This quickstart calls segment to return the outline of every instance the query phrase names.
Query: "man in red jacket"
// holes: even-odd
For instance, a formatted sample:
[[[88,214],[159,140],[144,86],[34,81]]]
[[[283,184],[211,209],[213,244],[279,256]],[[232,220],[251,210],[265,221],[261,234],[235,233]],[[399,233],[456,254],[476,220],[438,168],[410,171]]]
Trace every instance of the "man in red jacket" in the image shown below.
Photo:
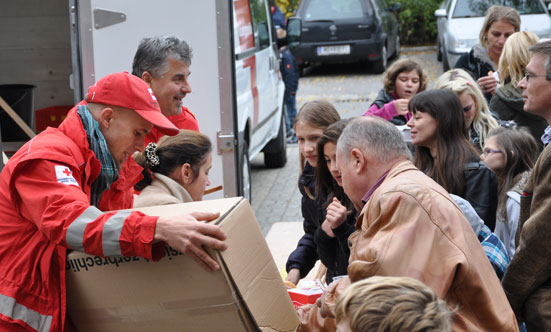
[[[185,41],[173,36],[153,37],[142,39],[139,45],[133,61],[133,69],[132,74],[144,80],[154,92],[162,112],[178,129],[186,129],[199,131],[197,120],[191,111],[182,105],[182,101],[188,93],[192,92],[189,80],[192,52],[191,48]],[[150,142],[157,142],[165,134],[154,128],[146,138],[146,145]]]
[[[214,213],[193,213],[176,217],[153,217],[139,212],[115,211],[133,207],[132,187],[141,177],[141,169],[132,158],[133,152],[144,150],[144,139],[154,127],[166,134],[173,135],[179,131],[162,114],[153,94],[145,82],[129,73],[115,73],[103,78],[90,88],[86,99],[71,110],[58,129],[49,128],[25,144],[8,162],[0,175],[0,284],[0,331],[63,331],[67,328],[66,303],[65,264],[67,250],[76,250],[99,256],[139,256],[153,260],[160,260],[166,244],[192,257],[207,270],[218,269],[218,265],[201,246],[222,250],[226,248],[225,236],[217,226],[198,222],[198,220],[212,220],[219,215]]]

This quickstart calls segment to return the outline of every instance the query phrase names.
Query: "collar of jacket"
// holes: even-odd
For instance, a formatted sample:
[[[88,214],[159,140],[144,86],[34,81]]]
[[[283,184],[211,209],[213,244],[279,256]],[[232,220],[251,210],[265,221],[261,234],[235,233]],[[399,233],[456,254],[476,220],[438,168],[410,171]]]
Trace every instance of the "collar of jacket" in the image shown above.
[[[158,186],[163,187],[170,195],[175,197],[182,202],[192,202],[193,200],[192,198],[185,188],[176,181],[169,177],[161,174],[153,172],[153,177],[157,180]]]
[[[397,162],[391,167],[382,183],[379,186],[372,194],[370,198],[364,205],[356,221],[355,227],[357,230],[361,229],[361,226],[363,218],[363,214],[367,213],[367,207],[369,204],[369,202],[374,196],[377,197],[377,192],[383,187],[386,182],[391,180],[400,174],[404,172],[414,170],[418,170],[413,163],[409,160],[403,160]]]
[[[481,62],[489,64],[493,69],[497,68],[497,67],[493,61],[492,61],[488,55],[487,49],[483,47],[480,43],[478,43],[473,46],[472,50],[473,54],[474,57]]]

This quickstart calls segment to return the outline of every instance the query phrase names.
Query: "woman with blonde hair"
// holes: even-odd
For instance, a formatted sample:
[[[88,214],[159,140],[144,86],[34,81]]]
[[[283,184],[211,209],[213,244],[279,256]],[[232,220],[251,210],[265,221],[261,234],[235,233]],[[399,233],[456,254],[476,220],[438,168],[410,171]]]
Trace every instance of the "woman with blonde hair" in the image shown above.
[[[486,13],[485,20],[479,35],[479,42],[472,47],[471,51],[462,55],[455,64],[455,68],[462,68],[469,72],[472,76],[488,101],[494,93],[498,83],[496,77],[492,74],[498,71],[499,60],[506,40],[514,33],[520,31],[520,15],[516,9],[506,6],[494,5],[489,8]]]
[[[481,91],[470,75],[465,71],[461,69],[453,69],[446,72],[439,77],[435,83],[434,89],[449,89],[456,93],[461,103],[465,120],[465,126],[468,131],[469,139],[474,146],[480,151],[484,148],[484,143],[489,131],[500,126],[489,110],[487,103]]]
[[[206,186],[210,185],[208,174],[211,167],[212,157],[212,144],[206,135],[190,130],[181,130],[176,136],[165,136],[157,143],[149,143],[145,150],[135,156],[136,162],[144,168],[144,179],[134,186],[136,190],[141,191],[134,201],[134,207],[141,207],[182,203],[202,200]]]
[[[537,43],[540,39],[533,33],[528,31],[516,32],[508,38],[506,42],[499,62],[500,73],[500,87],[497,89],[490,102],[490,109],[498,116],[500,120],[514,120],[518,126],[527,128],[538,144],[539,150],[543,150],[543,145],[540,138],[547,126],[546,120],[540,116],[524,111],[524,101],[522,95],[522,90],[518,87],[518,83],[524,78],[524,71],[531,58],[529,48]]]

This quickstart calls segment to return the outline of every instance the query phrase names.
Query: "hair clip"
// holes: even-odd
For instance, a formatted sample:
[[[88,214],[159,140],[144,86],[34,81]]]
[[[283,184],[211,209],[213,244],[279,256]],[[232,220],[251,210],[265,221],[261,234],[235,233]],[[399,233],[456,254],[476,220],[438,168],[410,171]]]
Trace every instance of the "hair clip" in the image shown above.
[[[160,161],[158,155],[156,154],[157,148],[157,144],[152,142],[150,143],[149,143],[145,149],[147,163],[149,167],[154,167],[159,165]]]

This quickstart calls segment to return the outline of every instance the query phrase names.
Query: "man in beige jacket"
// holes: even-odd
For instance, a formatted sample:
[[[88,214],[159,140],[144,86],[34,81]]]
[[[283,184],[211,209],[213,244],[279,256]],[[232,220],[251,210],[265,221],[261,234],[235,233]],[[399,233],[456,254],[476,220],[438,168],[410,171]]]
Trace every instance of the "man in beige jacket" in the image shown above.
[[[337,165],[341,172],[344,190],[361,213],[356,223],[357,231],[349,237],[351,248],[348,276],[331,285],[317,305],[299,308],[298,312],[302,323],[301,331],[335,331],[334,312],[336,299],[350,283],[373,276],[408,276],[418,279],[429,286],[456,311],[453,322],[453,331],[518,331],[516,319],[497,277],[471,227],[449,194],[439,185],[416,168],[410,160],[410,153],[398,130],[389,122],[373,117],[364,117],[353,120],[346,128],[337,143]]]

